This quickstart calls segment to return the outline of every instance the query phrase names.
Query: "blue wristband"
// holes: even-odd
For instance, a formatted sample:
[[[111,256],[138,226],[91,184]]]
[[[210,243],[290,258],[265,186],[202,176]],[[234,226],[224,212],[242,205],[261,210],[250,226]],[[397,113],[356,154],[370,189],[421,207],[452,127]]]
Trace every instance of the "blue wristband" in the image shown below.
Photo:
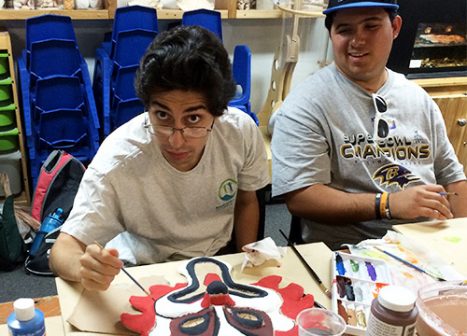
[[[375,209],[376,219],[382,219],[380,211],[380,206],[382,193],[377,193],[375,199]]]

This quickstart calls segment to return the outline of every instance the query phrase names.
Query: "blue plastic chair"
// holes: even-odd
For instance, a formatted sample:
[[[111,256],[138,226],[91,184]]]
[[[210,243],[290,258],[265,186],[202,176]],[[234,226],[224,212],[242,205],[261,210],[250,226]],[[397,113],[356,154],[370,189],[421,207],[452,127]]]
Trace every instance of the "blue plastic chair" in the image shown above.
[[[35,118],[38,119],[41,113],[61,108],[72,109],[82,109],[85,101],[83,89],[79,79],[77,77],[61,76],[53,76],[42,79],[39,79],[36,84],[35,101],[33,102],[36,112]]]
[[[157,32],[148,30],[136,29],[134,30],[124,31],[119,33],[116,39],[115,48],[115,52],[113,60],[119,66],[126,66],[135,65],[139,64],[140,59],[143,55],[150,44],[156,36]]]
[[[103,47],[96,48],[94,75],[92,88],[95,99],[99,120],[101,127],[99,132],[101,142],[111,131],[110,123],[111,77],[113,66],[113,62],[107,52]]]
[[[54,147],[64,148],[82,162],[86,164],[90,162],[99,148],[99,122],[88,68],[78,49],[72,24],[70,17],[55,15],[45,15],[26,20],[26,46],[17,58],[18,78],[21,94],[24,128],[31,176],[34,188],[42,164]],[[63,76],[68,79],[56,79]],[[37,112],[37,118],[33,117]]]
[[[51,111],[45,112],[41,114],[40,118],[38,134],[39,134],[40,148],[52,149],[69,149],[77,147],[82,143],[87,141],[88,135],[87,136],[88,123],[81,110],[77,109],[58,109]]]
[[[204,9],[197,9],[199,10],[188,11],[184,12],[182,16],[182,25],[186,26],[193,25],[200,26],[210,31],[220,38],[218,39],[223,40],[222,33],[222,22],[220,12],[212,10]]]
[[[110,44],[105,42],[103,46],[105,48],[112,59],[114,55],[114,49],[119,33],[132,30],[139,29],[156,32],[158,32],[158,22],[156,9],[142,6],[129,6],[125,7],[121,7],[117,8],[115,13]]]
[[[228,104],[230,106],[236,107],[250,115],[257,125],[259,125],[259,120],[254,112],[251,111],[251,105],[250,101],[251,91],[251,53],[249,47],[245,45],[237,45],[234,50],[233,65],[232,67],[234,79],[237,85],[237,93]]]
[[[250,101],[251,87],[251,53],[249,48],[245,45],[237,45],[234,50],[233,63],[232,67],[234,79],[237,85],[238,89],[238,93],[229,103],[229,105],[234,106],[241,105],[247,107]]]
[[[127,122],[136,116],[144,112],[144,106],[139,98],[131,98],[131,99],[119,101],[116,101],[115,105],[115,109],[111,112],[112,126],[112,130]]]
[[[26,64],[29,70],[30,66],[30,56],[32,45],[33,43],[52,39],[61,39],[74,41],[76,44],[76,38],[71,19],[70,17],[66,16],[48,14],[46,15],[42,15],[30,18],[25,21],[26,31],[26,47],[24,52],[25,54]]]
[[[101,47],[96,50],[96,58],[94,75],[93,90],[98,105],[99,117],[102,127],[100,134],[102,141],[117,125],[118,127],[122,122],[118,120],[132,119],[130,118],[114,118],[116,106],[115,100],[126,100],[137,97],[134,91],[134,75],[128,73],[133,66],[135,72],[141,58],[149,45],[157,34],[157,32],[143,29],[136,29],[134,30],[124,31],[119,33],[115,44],[115,52],[114,59],[111,58],[105,49]],[[118,92],[118,96],[114,98],[115,90]],[[127,112],[127,108],[119,108]],[[117,115],[121,114],[118,110]],[[123,76],[125,80],[120,79]],[[133,112],[129,113],[133,116]]]
[[[134,65],[132,66],[122,67],[118,69],[115,78],[115,80],[112,85],[113,89],[113,96],[119,100],[126,100],[132,98],[136,98],[134,83],[136,71],[139,65]]]
[[[73,40],[76,44],[76,38],[72,23],[71,18],[67,16],[47,14],[26,19],[25,26],[26,24],[26,49],[31,52],[31,47],[34,42],[42,41],[52,39],[58,39]]]
[[[33,43],[31,48],[30,61],[31,86],[33,88],[37,79],[55,75],[76,76],[81,76],[81,68],[82,58],[76,44],[70,40],[55,40],[51,39]]]

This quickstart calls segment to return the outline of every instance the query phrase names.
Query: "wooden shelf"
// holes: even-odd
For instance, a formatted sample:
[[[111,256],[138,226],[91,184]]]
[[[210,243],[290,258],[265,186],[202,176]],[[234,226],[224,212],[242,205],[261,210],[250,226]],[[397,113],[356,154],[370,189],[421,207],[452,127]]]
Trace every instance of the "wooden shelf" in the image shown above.
[[[19,10],[8,9],[4,10],[0,10],[0,21],[7,20],[24,20],[36,16],[46,14],[55,14],[68,16],[75,20],[95,20],[109,19],[109,12],[107,9],[99,10],[95,10],[91,9],[87,10],[56,10],[52,9],[48,10]]]
[[[445,78],[434,78],[414,79],[413,81],[422,87],[432,96],[438,96],[449,95],[451,96],[456,94],[460,96],[467,96],[467,77],[447,77]]]
[[[88,10],[56,10],[52,9],[48,10],[24,10],[2,9],[0,12],[0,21],[7,20],[24,20],[36,16],[46,14],[52,14],[65,15],[70,17],[74,20],[104,20],[113,19],[113,11],[105,9],[97,10],[90,9]],[[279,9],[265,10],[237,10],[232,18],[232,13],[229,18],[229,10],[224,9],[219,10],[222,19],[276,19],[282,17],[282,13]],[[163,9],[165,10],[157,10],[158,19],[163,20],[178,20],[182,18],[183,11],[177,10]]]
[[[280,10],[276,9],[272,9],[270,10],[237,10],[236,13],[235,18],[238,19],[271,19],[280,18],[282,17],[282,13]]]
[[[158,8],[157,13],[158,20],[159,19],[165,20],[170,19],[181,19],[182,17],[183,11],[175,9],[169,10],[171,9],[165,9],[159,10]],[[228,17],[228,10],[218,10],[221,14],[221,18],[223,19],[227,19]]]

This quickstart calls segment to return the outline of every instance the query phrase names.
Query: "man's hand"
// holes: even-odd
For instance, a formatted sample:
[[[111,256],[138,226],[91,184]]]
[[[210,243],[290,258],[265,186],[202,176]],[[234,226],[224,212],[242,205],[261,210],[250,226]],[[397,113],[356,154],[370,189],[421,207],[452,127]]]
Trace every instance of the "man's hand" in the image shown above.
[[[86,247],[84,254],[80,258],[81,269],[80,267],[81,283],[85,289],[92,290],[107,290],[113,280],[123,266],[123,262],[118,257],[118,251],[115,249],[104,249],[95,244],[91,244]]]
[[[446,197],[439,194],[446,191],[441,185],[424,185],[422,186],[413,187],[402,191],[390,194],[389,203],[392,217],[400,219],[415,219],[419,217],[425,217],[443,220],[453,218],[449,203]]]

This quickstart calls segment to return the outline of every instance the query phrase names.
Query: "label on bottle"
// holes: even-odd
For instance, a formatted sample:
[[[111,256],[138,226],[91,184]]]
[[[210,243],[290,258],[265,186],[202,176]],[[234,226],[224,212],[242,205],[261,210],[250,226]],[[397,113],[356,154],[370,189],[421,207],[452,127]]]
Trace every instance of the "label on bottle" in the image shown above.
[[[15,330],[9,329],[9,335],[12,336],[46,336],[45,325],[43,324],[40,329],[34,330],[27,329],[25,330]]]
[[[398,326],[389,324],[382,321],[378,319],[371,315],[367,327],[366,336],[415,336],[415,323],[404,326]]]

